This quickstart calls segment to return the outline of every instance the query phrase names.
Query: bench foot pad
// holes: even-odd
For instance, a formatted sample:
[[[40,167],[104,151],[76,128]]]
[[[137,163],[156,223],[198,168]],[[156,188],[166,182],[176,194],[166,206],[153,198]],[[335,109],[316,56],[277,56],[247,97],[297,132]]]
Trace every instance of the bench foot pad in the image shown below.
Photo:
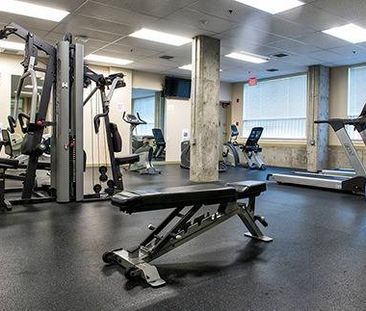
[[[264,242],[272,242],[273,240],[273,238],[266,236],[257,236],[253,235],[249,232],[245,233],[245,236],[250,238]]]

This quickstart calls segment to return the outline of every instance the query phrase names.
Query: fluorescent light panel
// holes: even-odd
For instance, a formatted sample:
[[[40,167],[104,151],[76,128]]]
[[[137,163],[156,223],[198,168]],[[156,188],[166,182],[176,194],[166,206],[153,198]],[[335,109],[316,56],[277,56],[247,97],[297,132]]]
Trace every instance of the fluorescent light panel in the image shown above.
[[[25,44],[23,43],[14,42],[5,40],[0,40],[0,49],[12,50],[15,51],[23,51],[25,48]]]
[[[185,65],[177,68],[179,68],[179,69],[192,71],[192,64],[187,64],[189,65]],[[221,72],[224,70],[220,69],[220,73]]]
[[[161,43],[176,46],[182,46],[182,45],[190,43],[192,40],[188,38],[167,33],[153,30],[145,28],[140,29],[140,30],[133,33],[128,36],[132,37],[147,40]]]
[[[70,13],[64,10],[54,9],[49,7],[33,4],[27,2],[12,0],[0,0],[0,11],[15,14],[27,16],[41,19],[53,21],[58,22],[60,21]]]
[[[351,23],[349,24],[338,27],[335,27],[327,30],[321,31],[324,33],[352,43],[358,43],[365,42],[366,40],[366,29]]]
[[[189,65],[185,65],[177,68],[184,70],[192,71],[192,64],[187,64]]]
[[[86,55],[85,60],[100,63],[113,65],[117,65],[124,66],[133,63],[133,61],[129,60],[116,58],[112,57],[98,55],[94,54],[91,54],[87,56]]]
[[[255,8],[272,14],[276,14],[282,12],[304,5],[304,3],[300,1],[296,0],[236,0],[236,1]]]
[[[268,62],[269,59],[263,56],[253,54],[244,52],[240,53],[234,52],[224,56],[226,57],[235,59],[247,62],[258,64],[264,63]]]

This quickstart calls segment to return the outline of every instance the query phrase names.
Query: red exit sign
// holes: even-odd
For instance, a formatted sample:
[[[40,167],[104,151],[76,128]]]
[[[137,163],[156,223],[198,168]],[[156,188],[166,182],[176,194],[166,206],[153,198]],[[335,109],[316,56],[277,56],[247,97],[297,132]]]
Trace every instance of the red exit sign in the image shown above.
[[[251,77],[250,79],[249,77],[248,84],[250,86],[256,86],[257,84],[257,78],[255,77]]]

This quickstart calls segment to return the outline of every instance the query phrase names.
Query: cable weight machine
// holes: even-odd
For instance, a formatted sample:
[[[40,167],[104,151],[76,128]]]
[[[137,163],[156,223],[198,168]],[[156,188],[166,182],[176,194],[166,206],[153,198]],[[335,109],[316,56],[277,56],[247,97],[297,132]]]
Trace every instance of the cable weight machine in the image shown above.
[[[92,81],[97,82],[97,87],[101,90],[104,104],[103,111],[107,118],[109,109],[109,101],[115,88],[124,86],[123,75],[111,76],[105,79],[89,70],[84,63],[84,48],[82,44],[73,43],[71,34],[66,34],[63,39],[54,46],[49,44],[15,23],[11,23],[3,28],[0,32],[0,39],[6,39],[13,34],[25,40],[25,53],[23,62],[24,72],[18,87],[20,93],[25,78],[31,77],[33,94],[32,99],[31,114],[23,124],[22,128],[27,133],[22,146],[22,153],[29,156],[22,195],[22,199],[15,199],[7,202],[6,206],[10,205],[55,201],[59,203],[80,202],[87,200],[109,199],[109,193],[84,194],[84,175],[86,159],[84,150],[83,131],[83,102],[84,86]],[[51,149],[51,186],[47,196],[35,197],[34,193],[36,172],[39,166],[39,158],[42,153],[42,137],[46,126],[52,126]],[[133,158],[115,158],[115,161],[111,161],[113,168],[113,183],[110,188],[114,190],[123,190],[122,175],[115,169],[115,165],[137,159]],[[37,92],[36,75],[39,71],[45,74],[43,89],[39,97]],[[17,168],[19,163],[15,161],[6,161],[3,165],[0,159],[0,169],[4,174],[7,169]],[[19,114],[16,107],[13,115],[8,118],[10,131],[16,127]],[[45,68],[38,68],[39,52],[43,52],[47,63]],[[46,121],[47,112],[52,108],[52,120]],[[6,187],[4,182],[0,186],[0,192]],[[111,87],[111,92],[106,94],[106,87]],[[115,142],[107,140],[109,146]],[[0,201],[6,199],[1,194]],[[113,136],[111,132],[107,137]]]

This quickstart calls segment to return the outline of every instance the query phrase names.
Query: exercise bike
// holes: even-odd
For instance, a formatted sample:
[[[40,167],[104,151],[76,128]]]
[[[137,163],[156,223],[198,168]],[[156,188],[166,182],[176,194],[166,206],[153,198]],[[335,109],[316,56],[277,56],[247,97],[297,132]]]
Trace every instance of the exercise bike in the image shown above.
[[[256,127],[252,128],[251,132],[245,144],[238,143],[237,139],[239,135],[239,131],[236,125],[232,123],[231,127],[231,131],[230,140],[224,144],[223,149],[223,155],[224,161],[227,166],[237,167],[242,166],[246,167],[250,169],[255,169],[264,170],[266,168],[261,156],[262,149],[258,143],[262,135],[263,131],[263,127]]]
[[[129,165],[129,170],[145,175],[156,175],[162,172],[153,166],[152,162],[154,155],[154,150],[150,143],[155,138],[152,136],[142,136],[140,140],[134,133],[135,129],[140,125],[144,125],[148,123],[142,119],[138,112],[136,115],[132,114],[128,114],[124,112],[122,117],[123,121],[124,121],[130,125],[130,152],[133,154],[139,155],[140,161]]]

